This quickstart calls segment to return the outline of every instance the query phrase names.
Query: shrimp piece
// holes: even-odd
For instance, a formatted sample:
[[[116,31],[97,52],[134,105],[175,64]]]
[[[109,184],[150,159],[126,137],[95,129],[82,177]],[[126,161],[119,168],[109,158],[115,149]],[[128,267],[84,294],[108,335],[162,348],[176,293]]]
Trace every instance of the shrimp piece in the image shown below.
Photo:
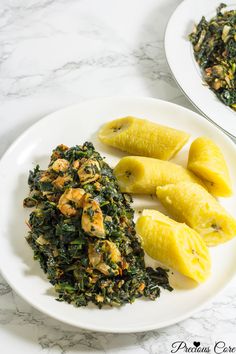
[[[88,256],[90,264],[94,267],[98,266],[97,265],[103,261],[103,255],[101,253],[96,250],[95,245],[90,243],[88,249]]]
[[[83,158],[75,160],[72,165],[74,169],[78,169],[77,170],[87,161],[88,161],[88,159],[84,157]]]
[[[85,192],[83,189],[77,188],[69,188],[62,194],[60,198],[58,203],[58,207],[62,214],[63,214],[68,217],[70,217],[76,215],[77,211],[76,207],[78,208],[82,207],[84,198]],[[72,202],[77,206],[73,206],[69,203]]]
[[[86,193],[86,195],[83,202],[82,225],[82,229],[91,236],[99,237],[100,238],[104,238],[105,236],[105,232],[103,220],[103,215],[100,207],[98,202],[92,198],[90,194]]]
[[[109,275],[110,266],[104,263],[103,260],[103,255],[96,250],[94,246],[95,245],[90,244],[88,250],[88,255],[89,261],[92,267],[98,270],[102,273],[106,275]]]
[[[84,162],[77,172],[80,180],[81,184],[86,184],[96,180],[100,178],[100,166],[97,160],[88,159],[86,162]]]
[[[81,163],[80,160],[75,160],[72,165],[74,169],[79,169]]]
[[[115,269],[112,268],[104,262],[104,254],[108,255],[112,262],[116,263],[122,262],[122,258],[119,250],[116,245],[113,242],[106,240],[102,241],[99,241],[102,246],[100,250],[98,251],[95,246],[97,244],[89,244],[88,253],[89,261],[92,267],[98,270],[102,273],[106,275],[113,274],[119,274],[119,268]]]
[[[67,175],[68,176],[58,176],[52,183],[54,187],[58,189],[62,189],[65,185],[68,182],[72,181],[72,178],[71,177]]]
[[[62,157],[62,153],[63,153],[69,149],[70,148],[63,144],[59,144],[61,145],[57,146],[55,150],[53,150],[53,152],[51,156],[51,160],[55,160]]]
[[[60,159],[55,160],[51,167],[55,172],[64,172],[68,170],[70,164],[68,160],[59,158]]]
[[[40,177],[39,182],[41,183],[45,183],[52,182],[53,178],[54,178],[53,173],[52,173],[47,170],[43,172]]]
[[[107,239],[104,243],[104,246],[105,252],[109,253],[110,257],[110,259],[113,261],[111,262],[117,263],[122,261],[122,258],[119,250],[115,244],[115,243],[108,240]]]
[[[101,191],[102,187],[102,186],[99,182],[95,182],[94,185],[97,191]]]

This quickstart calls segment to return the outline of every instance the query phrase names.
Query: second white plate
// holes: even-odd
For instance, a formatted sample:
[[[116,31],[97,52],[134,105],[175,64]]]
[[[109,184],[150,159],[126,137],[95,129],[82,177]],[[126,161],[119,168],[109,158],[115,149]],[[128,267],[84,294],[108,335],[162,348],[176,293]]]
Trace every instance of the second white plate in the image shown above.
[[[185,94],[191,101],[205,116],[232,136],[236,138],[236,112],[224,105],[208,87],[204,84],[200,70],[194,58],[192,45],[188,39],[188,35],[192,32],[194,25],[200,22],[202,15],[209,19],[216,15],[216,9],[222,1],[216,0],[185,0],[178,6],[172,15],[168,23],[165,36],[165,50],[168,63],[173,74],[177,82]],[[226,9],[236,9],[236,0],[225,0],[224,3],[228,5]]]

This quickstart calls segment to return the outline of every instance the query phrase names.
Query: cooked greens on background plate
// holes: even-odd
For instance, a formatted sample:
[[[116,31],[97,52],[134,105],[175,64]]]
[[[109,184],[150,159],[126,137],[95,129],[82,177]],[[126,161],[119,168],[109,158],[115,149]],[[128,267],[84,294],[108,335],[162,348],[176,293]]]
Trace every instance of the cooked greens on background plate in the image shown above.
[[[221,3],[217,10],[216,16],[207,21],[204,15],[189,37],[189,38],[193,46],[195,59],[203,71],[203,75],[204,79],[211,89],[224,104],[236,111],[236,10],[230,10],[222,11],[227,6]]]

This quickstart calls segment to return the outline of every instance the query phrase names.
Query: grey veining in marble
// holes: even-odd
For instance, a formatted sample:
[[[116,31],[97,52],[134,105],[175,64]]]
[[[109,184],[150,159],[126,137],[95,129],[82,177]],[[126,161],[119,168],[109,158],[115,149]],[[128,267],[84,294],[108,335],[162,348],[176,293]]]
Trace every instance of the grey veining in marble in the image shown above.
[[[10,0],[1,0],[0,9],[0,157],[20,133],[43,116],[62,107],[93,97],[117,95],[150,96],[168,100],[195,110],[176,85],[167,65],[163,47],[164,30],[170,15],[181,0],[32,0],[28,1]],[[71,327],[52,319],[32,308],[16,295],[0,276],[0,350],[2,354],[31,353],[54,353],[58,354],[91,353],[168,354],[174,341],[183,340],[190,344],[195,340],[210,346],[216,340],[227,336],[228,343],[235,344],[236,320],[236,285],[235,281],[210,304],[187,320],[168,328],[144,333],[124,335],[89,332]]]

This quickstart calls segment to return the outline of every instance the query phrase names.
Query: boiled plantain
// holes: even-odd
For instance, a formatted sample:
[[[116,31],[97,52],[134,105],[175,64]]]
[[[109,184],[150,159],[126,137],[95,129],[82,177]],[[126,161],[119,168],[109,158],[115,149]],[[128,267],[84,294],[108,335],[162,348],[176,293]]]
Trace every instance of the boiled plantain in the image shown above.
[[[181,166],[171,162],[151,158],[135,156],[129,156],[121,159],[114,169],[114,173],[117,179],[122,192],[130,193],[145,194],[156,194],[156,186],[161,186],[166,184],[175,183],[185,180],[194,182],[199,183],[203,185],[202,181],[190,171]]]
[[[151,122],[147,120],[137,118],[128,116],[127,117],[114,120],[104,125],[99,132],[99,137],[102,142],[106,144],[135,155],[137,155],[158,158],[164,160],[168,160],[174,156],[185,144],[189,140],[189,135],[185,132]]]
[[[202,282],[206,280],[210,273],[211,263],[209,252],[205,243],[198,233],[183,223],[179,223],[175,221],[155,210],[144,210],[141,217],[137,220],[136,227],[137,232],[141,237],[144,249],[149,256],[174,269],[198,282]]]
[[[230,215],[226,211],[211,194],[206,191],[203,187],[198,184],[189,182],[179,182],[181,183],[167,185],[162,187],[157,187],[157,196],[161,202],[171,214],[180,222],[184,222],[200,234],[203,238],[208,246],[214,246],[227,241],[235,236],[236,236],[236,220]]]
[[[188,169],[204,180],[205,183],[208,187],[209,192],[216,196],[228,197],[232,195],[232,187],[229,173],[227,165],[223,155],[220,149],[211,139],[204,137],[200,137],[193,141],[190,148],[188,160]]]

